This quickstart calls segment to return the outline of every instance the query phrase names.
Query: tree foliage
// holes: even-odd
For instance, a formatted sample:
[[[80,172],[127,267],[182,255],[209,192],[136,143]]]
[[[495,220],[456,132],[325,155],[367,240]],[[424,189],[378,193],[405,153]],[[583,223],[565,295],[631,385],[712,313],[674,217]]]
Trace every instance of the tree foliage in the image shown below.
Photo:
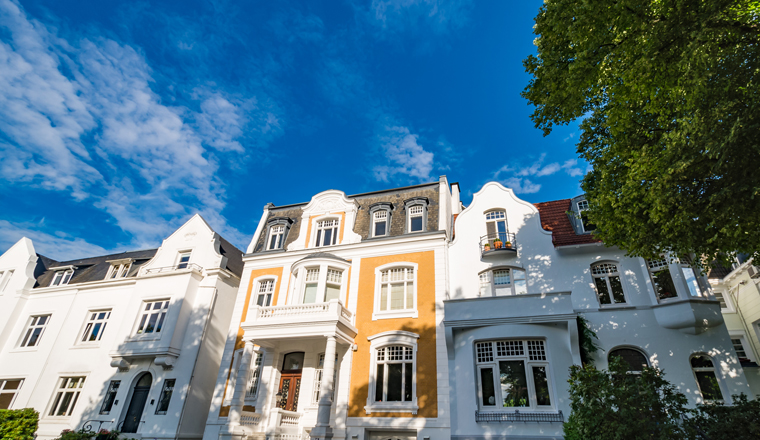
[[[30,408],[15,410],[0,410],[0,440],[31,440],[35,438],[35,433],[38,427],[39,413]]]
[[[686,397],[664,378],[660,370],[646,367],[640,375],[627,373],[627,365],[619,356],[611,359],[609,371],[599,370],[590,365],[571,367],[570,384],[571,413],[564,427],[565,440],[669,440],[686,438],[686,432],[681,423],[681,417],[688,413]]]
[[[581,182],[590,204],[589,219],[598,226],[596,234],[608,244],[617,245],[632,255],[652,256],[668,250],[681,255],[691,253],[720,258],[720,251],[750,253],[760,260],[760,171],[760,2],[747,0],[674,0],[670,1],[626,0],[595,2],[575,0],[547,0],[534,21],[538,56],[529,56],[523,63],[533,78],[522,94],[536,107],[532,119],[547,135],[555,125],[582,119],[577,152],[594,167]]]
[[[694,429],[698,428],[709,440],[755,440],[760,438],[760,399],[748,400],[746,395],[742,394],[733,398],[733,405],[729,406],[719,405],[700,405],[695,412],[694,416],[690,421],[689,425]]]

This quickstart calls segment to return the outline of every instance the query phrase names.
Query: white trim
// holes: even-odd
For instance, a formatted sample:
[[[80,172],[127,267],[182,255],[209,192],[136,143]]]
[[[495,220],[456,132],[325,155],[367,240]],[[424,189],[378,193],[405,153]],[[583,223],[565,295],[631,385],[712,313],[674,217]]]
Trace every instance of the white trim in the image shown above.
[[[317,249],[330,247],[342,244],[342,241],[340,232],[342,224],[341,213],[329,213],[312,219],[310,243],[308,245],[309,248]],[[317,240],[318,232],[324,230],[328,230],[333,229],[335,233],[331,240],[332,243],[323,245],[317,245]],[[324,229],[318,229],[318,223],[328,220],[333,220],[337,222],[337,224]],[[324,237],[320,237],[324,241]]]
[[[592,279],[592,288],[596,294],[600,308],[611,308],[629,305],[629,295],[626,291],[625,283],[623,279],[623,273],[621,270],[621,262],[614,260],[598,260],[600,261],[595,261],[589,265],[589,273]],[[609,297],[611,304],[602,304],[599,292],[595,280],[598,278],[605,278]],[[610,280],[610,276],[617,276],[619,280],[621,288],[624,298],[624,302],[616,302],[612,290],[612,286]],[[615,273],[597,274],[593,274],[593,267],[604,264],[611,264],[615,266]]]
[[[417,389],[417,355],[419,334],[400,330],[398,331],[388,331],[376,334],[368,337],[370,344],[370,361],[367,404],[364,411],[368,414],[375,412],[409,412],[416,415],[419,408],[418,404]],[[402,345],[412,348],[412,402],[376,402],[375,400],[377,361],[377,350],[391,345]]]
[[[750,361],[757,362],[757,360],[752,349],[751,343],[745,332],[740,330],[729,330],[730,339],[739,339],[741,343],[743,350],[747,356]],[[732,345],[733,347],[733,340]]]

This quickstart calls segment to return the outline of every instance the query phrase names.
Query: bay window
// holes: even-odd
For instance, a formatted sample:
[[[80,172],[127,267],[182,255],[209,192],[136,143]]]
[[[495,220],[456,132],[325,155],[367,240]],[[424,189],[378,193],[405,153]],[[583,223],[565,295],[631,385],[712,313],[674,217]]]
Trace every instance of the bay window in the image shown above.
[[[682,298],[693,297],[707,297],[707,289],[702,283],[699,276],[692,267],[690,258],[686,257],[673,257],[664,255],[659,258],[647,260],[647,266],[658,300],[665,300],[681,296]]]
[[[479,342],[475,343],[478,392],[478,405],[481,410],[502,410],[506,408],[525,408],[539,410],[548,410],[553,408],[553,401],[548,362],[544,340],[499,340]]]
[[[502,266],[504,267],[495,267],[484,271],[479,274],[480,287],[479,296],[507,296],[525,294],[527,293],[526,274],[525,269]]]
[[[348,261],[336,257],[332,258],[318,258],[307,257],[303,263],[294,265],[292,283],[294,287],[294,294],[290,295],[289,304],[309,304],[327,302],[344,298],[347,290],[345,276],[350,265]]]

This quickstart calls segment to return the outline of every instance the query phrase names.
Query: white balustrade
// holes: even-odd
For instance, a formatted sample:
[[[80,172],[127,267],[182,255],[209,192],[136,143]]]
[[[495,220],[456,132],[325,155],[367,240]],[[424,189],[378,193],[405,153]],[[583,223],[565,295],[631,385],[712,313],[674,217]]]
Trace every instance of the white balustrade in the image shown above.
[[[280,317],[288,317],[324,313],[329,311],[329,303],[319,303],[315,304],[306,304],[286,306],[259,307],[257,318],[262,319]]]
[[[255,413],[244,411],[241,412],[240,424],[247,427],[254,428],[258,427],[262,419],[262,414],[258,413]]]
[[[334,319],[350,322],[354,314],[347,309],[336,299],[328,302],[279,306],[270,306],[264,307],[256,305],[252,305],[249,309],[244,325],[260,325],[265,326],[273,323],[288,322],[302,322],[312,320],[316,321]]]

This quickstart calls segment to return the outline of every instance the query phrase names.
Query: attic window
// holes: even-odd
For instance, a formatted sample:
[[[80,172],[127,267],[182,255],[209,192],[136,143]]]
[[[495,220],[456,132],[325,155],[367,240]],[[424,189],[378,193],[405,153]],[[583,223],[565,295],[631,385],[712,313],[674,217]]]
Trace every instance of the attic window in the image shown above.
[[[61,269],[56,271],[53,280],[49,286],[54,286],[67,285],[72,277],[74,272],[74,266],[67,266],[69,267],[55,268],[51,269]]]
[[[581,225],[583,232],[593,232],[596,228],[595,224],[591,223],[589,220],[586,212],[589,208],[589,204],[587,200],[582,200],[577,203],[578,214],[581,221]]]
[[[112,264],[106,276],[107,280],[113,279],[124,278],[126,277],[131,267],[132,261],[130,258],[125,260],[121,260],[107,261]]]

